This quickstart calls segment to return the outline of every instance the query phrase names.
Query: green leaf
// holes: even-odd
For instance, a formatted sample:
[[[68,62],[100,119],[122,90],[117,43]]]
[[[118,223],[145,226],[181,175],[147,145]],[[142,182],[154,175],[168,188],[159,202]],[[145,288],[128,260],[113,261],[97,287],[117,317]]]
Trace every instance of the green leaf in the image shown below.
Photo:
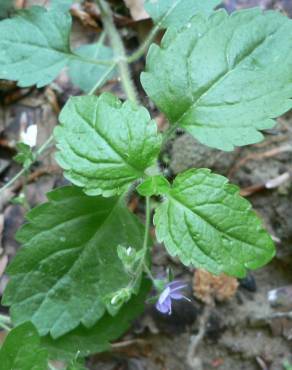
[[[86,64],[78,59],[72,60],[69,66],[69,75],[73,83],[82,89],[86,93],[90,92],[95,85],[97,81],[102,80],[100,87],[107,81],[115,76],[117,72],[116,70],[113,70],[112,66],[102,65]],[[110,48],[105,46],[100,42],[94,44],[82,46],[74,51],[82,57],[86,57],[90,59],[107,60],[113,59],[113,50]]]
[[[174,27],[178,28],[184,26],[195,14],[201,13],[207,15],[211,14],[214,8],[221,3],[221,0],[155,0],[146,0],[144,5],[146,10],[149,14],[155,23],[160,23],[160,28]]]
[[[264,265],[274,256],[275,251],[272,239],[266,231],[262,228],[261,221],[251,209],[250,203],[239,195],[239,190],[236,186],[229,184],[225,177],[211,173],[209,169],[192,169],[177,176],[170,191],[165,194],[166,199],[162,205],[157,208],[154,220],[156,227],[157,238],[160,242],[164,242],[169,253],[173,256],[178,256],[185,265],[193,265],[207,270],[213,273],[218,274],[222,272],[239,277],[244,277],[247,269],[255,269]]]
[[[13,11],[13,4],[12,0],[1,0],[0,7],[0,19],[5,18],[9,15],[9,13]]]
[[[68,12],[70,9],[72,5],[75,1],[73,0],[51,0],[50,5],[50,9],[64,12]]]
[[[156,121],[152,121],[147,110],[128,101],[123,104],[113,95],[106,93],[98,97],[94,96],[72,97],[63,109],[59,118],[61,123],[55,130],[55,135],[58,145],[57,161],[65,171],[65,177],[76,185],[83,187],[85,192],[90,195],[98,195],[109,196],[124,192],[134,180],[143,177],[145,171],[155,160],[160,149],[161,137],[157,133]]]
[[[142,73],[142,84],[149,96],[167,116],[171,123],[186,130],[202,143],[212,147],[228,151],[235,147],[260,142],[264,136],[258,131],[273,127],[275,123],[274,118],[291,109],[292,83],[292,21],[275,11],[264,12],[256,8],[237,12],[229,16],[225,11],[217,11],[209,19],[196,15],[187,26],[179,32],[170,28],[162,40],[162,46],[152,45],[148,54],[146,73]]]
[[[76,328],[80,323],[90,329],[104,314],[106,309],[112,315],[116,314],[120,307],[111,303],[112,299],[122,291],[127,290],[128,294],[135,293],[139,287],[140,281],[139,275],[134,279],[125,272],[123,265],[117,254],[117,245],[122,244],[129,245],[133,248],[140,249],[143,243],[144,228],[134,215],[128,211],[122,198],[87,197],[79,188],[69,186],[52,191],[48,195],[48,202],[37,207],[28,213],[27,217],[28,223],[24,225],[16,237],[23,245],[7,270],[11,279],[4,293],[3,304],[11,306],[10,312],[13,322],[17,325],[27,321],[32,321],[42,336],[49,333],[56,338]]]
[[[168,181],[164,176],[158,175],[157,176],[153,176],[149,177],[142,183],[138,186],[137,185],[137,190],[140,195],[145,196],[149,196],[162,194],[167,193],[169,188],[170,188],[170,185]]]
[[[25,169],[28,169],[34,161],[34,155],[29,145],[28,145],[24,143],[20,142],[16,144],[16,147],[18,152],[13,158],[16,162],[22,164]]]
[[[25,323],[13,329],[8,335],[3,345],[0,350],[0,364],[1,370],[48,370],[48,355],[47,350],[40,345],[40,339],[36,330],[31,323]]]
[[[70,46],[70,36],[72,20],[70,13],[65,11],[68,2],[58,2],[53,3],[52,9],[47,10],[43,7],[35,6],[18,12],[14,18],[5,20],[0,23],[0,78],[5,79],[18,81],[18,85],[22,87],[30,86],[35,84],[40,88],[52,82],[64,67],[69,66],[74,67],[70,74],[75,76],[75,82],[77,79],[74,70],[83,66],[82,78],[92,71],[94,71],[93,78],[97,75],[96,70],[100,68],[103,61],[99,61],[88,58],[84,55],[84,49],[80,50],[78,55],[72,52]],[[111,62],[105,62],[107,68],[112,67]],[[91,47],[86,45],[86,55]]]
[[[14,18],[5,20],[0,23],[0,78],[18,81],[19,86],[30,86],[36,84],[41,87],[51,82],[68,62],[71,54],[69,40],[71,25],[71,16],[62,12],[54,11],[48,11],[44,8],[35,6],[27,10],[20,11]]]
[[[52,358],[58,359],[69,360],[77,355],[83,357],[96,353],[110,350],[110,343],[116,340],[128,330],[131,324],[144,310],[144,303],[150,290],[150,284],[149,280],[142,280],[141,288],[137,296],[133,296],[129,302],[123,306],[117,315],[113,317],[106,313],[96,324],[96,325],[89,329],[80,326],[71,332],[54,341],[50,336],[42,338],[43,345],[48,348],[48,350]]]

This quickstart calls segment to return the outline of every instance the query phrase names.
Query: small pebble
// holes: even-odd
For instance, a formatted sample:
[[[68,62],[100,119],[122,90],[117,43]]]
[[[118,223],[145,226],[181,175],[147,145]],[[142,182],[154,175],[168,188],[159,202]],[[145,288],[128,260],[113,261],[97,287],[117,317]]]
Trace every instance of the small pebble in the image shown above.
[[[253,276],[254,275],[249,274],[244,278],[239,280],[239,286],[251,292],[255,292],[257,291],[257,287],[256,282]]]

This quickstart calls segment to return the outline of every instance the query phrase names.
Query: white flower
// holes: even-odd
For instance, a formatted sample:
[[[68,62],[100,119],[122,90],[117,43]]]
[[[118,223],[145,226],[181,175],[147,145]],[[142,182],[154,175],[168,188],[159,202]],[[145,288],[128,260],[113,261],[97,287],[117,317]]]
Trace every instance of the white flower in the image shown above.
[[[27,127],[26,131],[22,131],[21,134],[21,141],[32,148],[33,147],[36,145],[37,135],[37,125],[34,124]]]

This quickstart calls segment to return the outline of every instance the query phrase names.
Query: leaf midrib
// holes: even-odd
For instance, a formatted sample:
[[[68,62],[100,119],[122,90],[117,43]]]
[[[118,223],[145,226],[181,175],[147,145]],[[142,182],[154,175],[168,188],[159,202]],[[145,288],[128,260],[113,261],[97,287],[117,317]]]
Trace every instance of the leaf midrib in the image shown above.
[[[33,318],[37,315],[41,308],[46,302],[49,294],[52,290],[56,290],[58,289],[57,285],[63,280],[64,276],[69,275],[72,270],[77,262],[82,256],[83,253],[85,253],[86,248],[88,244],[92,240],[93,240],[100,231],[109,221],[115,212],[116,210],[123,198],[123,194],[121,197],[117,198],[117,201],[113,207],[111,211],[106,217],[96,232],[86,243],[82,249],[82,251],[79,255],[79,256],[70,267],[69,269],[65,271],[63,275],[58,279],[54,285],[52,285],[46,293],[42,293],[40,292],[37,294],[43,294],[44,298],[35,311],[31,318],[33,321]],[[54,326],[52,326],[49,330],[48,332],[51,332],[54,328]],[[27,300],[33,297],[27,297],[26,300]],[[80,323],[82,320],[82,318],[80,318]]]
[[[181,122],[188,113],[199,105],[200,101],[213,90],[233,72],[248,58],[259,48],[272,36],[277,33],[278,33],[279,29],[272,32],[263,39],[256,43],[255,47],[250,50],[247,55],[246,55],[238,61],[236,61],[232,67],[225,70],[221,73],[206,86],[195,100],[191,104],[189,108],[175,121],[175,126],[179,126]],[[187,67],[187,73],[190,74],[189,69],[188,56],[186,65]],[[210,31],[214,29],[209,29],[205,35]],[[209,105],[204,105],[207,107]],[[193,97],[193,92],[192,95]]]
[[[230,239],[236,240],[236,241],[249,246],[250,247],[258,249],[262,251],[265,251],[266,249],[260,247],[256,244],[250,244],[249,242],[242,240],[237,237],[233,235],[229,235],[229,233],[224,230],[223,230],[216,225],[213,224],[209,219],[204,216],[197,210],[192,209],[186,204],[179,199],[177,199],[174,195],[169,193],[166,196],[169,200],[174,202],[178,204],[179,207],[182,207],[188,211],[194,214],[205,222],[210,226],[217,232],[225,236],[229,239],[232,238]]]

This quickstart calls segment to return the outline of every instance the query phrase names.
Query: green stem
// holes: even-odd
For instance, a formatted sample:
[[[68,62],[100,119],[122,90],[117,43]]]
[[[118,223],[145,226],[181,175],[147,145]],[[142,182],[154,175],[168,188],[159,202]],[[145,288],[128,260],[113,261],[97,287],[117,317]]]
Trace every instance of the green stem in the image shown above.
[[[113,71],[116,66],[116,64],[113,64],[112,66],[107,69],[107,70],[101,77],[90,91],[88,94],[89,95],[93,95],[97,89],[101,86],[110,73]]]
[[[163,134],[162,143],[162,144],[161,148],[165,147],[164,146],[171,137],[176,131],[178,127],[178,125],[176,124],[171,125]]]
[[[143,250],[147,252],[149,234],[150,230],[151,214],[150,197],[148,196],[145,198],[146,202],[146,206],[145,223],[145,231],[143,245]]]
[[[113,49],[115,53],[120,74],[121,78],[121,82],[124,90],[129,100],[130,100],[138,104],[138,100],[135,86],[132,80],[127,60],[126,53],[122,40],[115,26],[113,18],[111,9],[108,3],[104,0],[96,0],[101,12],[102,16],[102,20],[106,31],[108,35]]]
[[[151,271],[145,262],[144,263],[143,268],[146,273],[151,281],[154,283],[155,279],[154,276],[153,276]]]
[[[144,271],[148,273],[149,270],[145,269],[145,265],[147,269],[147,267],[145,260],[147,256],[150,227],[151,221],[151,212],[150,197],[146,197],[145,199],[146,203],[145,226],[145,230],[143,244],[142,248],[143,254],[135,272],[135,276],[134,278],[129,284],[127,288],[129,289],[133,289],[141,276],[142,272]]]
[[[0,194],[6,189],[10,187],[16,181],[27,172],[30,167],[28,168],[24,168],[22,169],[11,179],[0,189]],[[53,135],[51,135],[34,154],[35,162],[38,157],[46,150],[53,141],[54,138]],[[33,164],[32,162],[31,166]]]
[[[92,59],[76,54],[72,53],[71,57],[72,59],[76,59],[82,61],[82,62],[97,65],[110,66],[114,64],[115,64],[115,60],[110,60],[96,59]]]
[[[164,22],[167,18],[173,11],[178,4],[179,0],[173,2],[173,3],[165,14],[160,20],[152,29],[146,39],[138,49],[131,55],[127,58],[128,63],[131,63],[139,59],[145,52],[149,47],[150,45],[154,40],[159,31],[163,28],[162,26]]]
[[[129,57],[128,55],[127,62],[130,63],[134,62],[136,61],[143,56],[146,51],[154,40],[160,29],[160,23],[159,23],[154,27],[153,27],[147,37],[137,50],[133,52]]]

